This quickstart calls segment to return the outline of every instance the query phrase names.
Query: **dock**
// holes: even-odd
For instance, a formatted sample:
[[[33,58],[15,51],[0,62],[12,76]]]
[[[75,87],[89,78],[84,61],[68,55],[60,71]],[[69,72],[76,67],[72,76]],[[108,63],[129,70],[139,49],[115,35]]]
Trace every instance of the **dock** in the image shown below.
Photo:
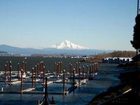
[[[14,92],[0,92],[0,94],[45,94],[45,92],[37,91],[24,91],[21,93],[20,91],[16,91]],[[53,92],[48,92],[48,94],[53,95],[64,95],[63,92],[57,92],[59,93]]]
[[[35,88],[29,88],[22,90],[22,92],[29,92],[35,90]]]

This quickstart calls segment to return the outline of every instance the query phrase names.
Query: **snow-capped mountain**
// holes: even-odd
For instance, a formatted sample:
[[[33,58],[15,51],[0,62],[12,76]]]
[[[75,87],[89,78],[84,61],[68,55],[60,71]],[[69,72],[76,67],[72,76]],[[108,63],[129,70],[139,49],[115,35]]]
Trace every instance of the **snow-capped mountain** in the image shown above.
[[[0,45],[0,51],[7,52],[9,54],[14,54],[18,55],[16,54],[25,55],[40,54],[48,54],[59,55],[63,54],[64,55],[85,55],[83,56],[88,55],[94,55],[107,52],[109,51],[94,49],[89,49],[85,47],[75,44],[67,40],[65,40],[65,41],[57,45],[54,45],[54,46],[50,48],[38,49],[28,48],[24,48],[16,47],[8,45]]]
[[[88,49],[88,48],[75,44],[67,40],[64,41],[59,44],[51,46],[53,47],[51,48],[62,49],[78,49],[76,50],[84,49]]]

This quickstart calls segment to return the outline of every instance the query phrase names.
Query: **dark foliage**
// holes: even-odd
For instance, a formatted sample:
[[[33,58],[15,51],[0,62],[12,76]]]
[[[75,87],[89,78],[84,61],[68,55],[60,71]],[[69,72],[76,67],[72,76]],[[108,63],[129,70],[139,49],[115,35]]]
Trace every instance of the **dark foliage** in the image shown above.
[[[139,49],[140,47],[140,14],[138,14],[135,19],[136,24],[135,24],[134,28],[133,41],[131,41],[132,46],[136,49]]]

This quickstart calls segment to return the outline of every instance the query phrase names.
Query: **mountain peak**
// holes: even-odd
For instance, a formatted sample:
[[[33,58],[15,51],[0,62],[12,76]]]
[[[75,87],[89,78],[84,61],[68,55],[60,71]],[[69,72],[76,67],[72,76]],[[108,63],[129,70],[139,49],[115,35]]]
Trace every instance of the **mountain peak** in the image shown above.
[[[62,42],[59,44],[51,46],[54,48],[61,49],[78,49],[76,50],[82,49],[86,49],[88,48],[75,44],[68,40],[66,40]]]
[[[64,40],[64,42],[69,43],[71,41],[68,40]]]

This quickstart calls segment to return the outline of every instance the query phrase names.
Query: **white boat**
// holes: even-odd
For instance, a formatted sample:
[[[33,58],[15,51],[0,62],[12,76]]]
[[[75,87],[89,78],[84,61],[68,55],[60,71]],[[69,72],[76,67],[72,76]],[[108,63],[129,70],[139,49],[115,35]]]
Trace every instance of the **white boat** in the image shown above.
[[[24,72],[23,71],[22,78],[26,78],[26,73]],[[21,73],[20,71],[18,77],[21,78]]]
[[[82,86],[83,85],[87,83],[88,79],[84,79],[82,80],[81,81]]]

